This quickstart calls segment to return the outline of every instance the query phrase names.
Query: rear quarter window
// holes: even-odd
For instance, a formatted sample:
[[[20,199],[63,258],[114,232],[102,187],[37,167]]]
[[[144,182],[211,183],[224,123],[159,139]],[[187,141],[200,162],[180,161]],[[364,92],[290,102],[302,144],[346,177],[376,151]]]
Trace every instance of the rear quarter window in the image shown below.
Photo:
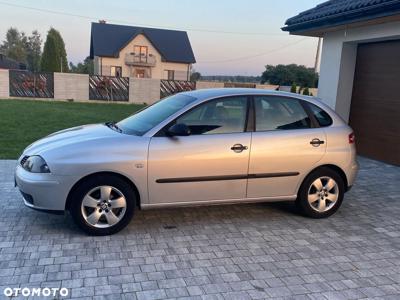
[[[312,113],[317,121],[321,127],[326,127],[332,125],[333,122],[332,119],[327,112],[315,105],[310,103],[308,103],[308,105]]]

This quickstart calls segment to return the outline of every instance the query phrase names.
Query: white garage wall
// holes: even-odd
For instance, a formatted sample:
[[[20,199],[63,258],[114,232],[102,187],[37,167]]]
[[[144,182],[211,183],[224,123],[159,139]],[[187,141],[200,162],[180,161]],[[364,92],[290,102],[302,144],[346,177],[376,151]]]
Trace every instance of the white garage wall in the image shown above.
[[[329,106],[333,108],[348,122],[349,117],[356,58],[357,44],[360,43],[396,39],[400,39],[400,22],[392,22],[388,23],[378,24],[338,31],[325,33],[323,43],[321,58],[320,77],[318,89],[318,97],[322,98]]]

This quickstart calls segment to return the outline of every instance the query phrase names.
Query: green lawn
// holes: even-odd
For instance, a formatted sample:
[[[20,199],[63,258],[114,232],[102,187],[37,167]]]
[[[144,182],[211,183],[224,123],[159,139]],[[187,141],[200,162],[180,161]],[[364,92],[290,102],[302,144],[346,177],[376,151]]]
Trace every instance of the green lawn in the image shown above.
[[[18,158],[24,148],[34,141],[51,133],[59,130],[79,125],[97,123],[109,121],[117,121],[132,114],[144,105],[130,104],[92,103],[60,102],[54,101],[18,100],[0,100],[0,159],[14,159]]]

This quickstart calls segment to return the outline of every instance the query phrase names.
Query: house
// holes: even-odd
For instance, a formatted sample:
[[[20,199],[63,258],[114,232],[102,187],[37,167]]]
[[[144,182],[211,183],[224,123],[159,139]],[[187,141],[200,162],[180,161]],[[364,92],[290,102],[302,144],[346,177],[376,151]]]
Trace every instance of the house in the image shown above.
[[[323,38],[318,96],[338,112],[354,129],[356,136],[356,143],[359,154],[390,163],[400,165],[400,0],[331,0],[303,12],[287,20],[282,30],[287,31],[291,34]]]
[[[3,54],[0,53],[0,69],[7,69],[22,70],[26,70],[26,65],[15,60],[7,57]]]
[[[191,65],[196,62],[187,33],[183,31],[139,27],[108,24],[103,21],[99,23],[92,23],[91,30],[90,56],[94,61],[94,71],[96,75],[116,76],[178,80],[189,80]]]

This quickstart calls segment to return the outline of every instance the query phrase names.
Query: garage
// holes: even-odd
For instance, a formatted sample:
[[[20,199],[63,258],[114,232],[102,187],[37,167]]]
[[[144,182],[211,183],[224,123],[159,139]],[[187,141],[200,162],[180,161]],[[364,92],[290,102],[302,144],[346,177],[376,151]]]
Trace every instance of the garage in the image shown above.
[[[318,45],[322,42],[322,50],[317,46],[315,65],[315,71],[319,73],[318,92],[318,97],[333,109],[346,121],[351,125],[355,132],[357,150],[360,155],[400,166],[400,0],[384,0],[380,1],[370,0],[344,0],[340,1],[330,0],[298,14],[288,19],[282,29],[292,34],[319,38]],[[319,69],[318,67],[318,56],[321,52]]]
[[[354,130],[356,135],[356,142],[358,153],[365,156],[393,164],[400,165],[400,40],[372,43],[364,43],[358,45],[352,97],[350,111],[349,123]]]

